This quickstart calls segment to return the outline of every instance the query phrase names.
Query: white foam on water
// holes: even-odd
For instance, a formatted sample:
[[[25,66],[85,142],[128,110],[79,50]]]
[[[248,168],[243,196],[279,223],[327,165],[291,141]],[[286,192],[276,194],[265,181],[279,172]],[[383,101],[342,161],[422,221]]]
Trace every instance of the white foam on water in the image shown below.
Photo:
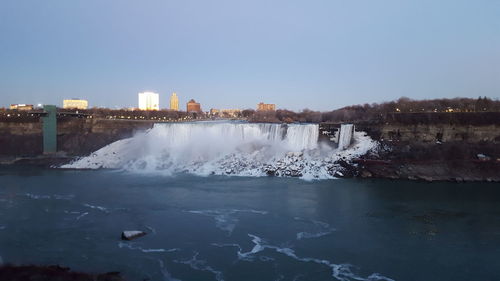
[[[223,273],[222,272],[217,270],[210,266],[209,266],[205,260],[200,260],[197,258],[199,254],[198,252],[195,252],[193,256],[190,260],[181,261],[179,260],[175,260],[173,261],[177,263],[189,265],[192,269],[200,271],[207,271],[213,273],[217,281],[224,281]]]
[[[162,259],[161,261],[160,258],[158,261],[160,266],[160,270],[163,276],[164,281],[180,281],[182,280],[172,277],[172,276],[168,271],[166,268],[164,263]]]
[[[110,211],[106,208],[101,206],[93,205],[85,203],[84,205],[83,203],[83,206],[93,209],[95,209],[101,211],[105,213],[109,213]]]
[[[76,218],[76,220],[79,220],[90,213],[87,212],[85,212],[83,213]]]
[[[71,194],[70,195],[66,195],[54,194],[53,197],[54,199],[59,200],[70,200],[74,198],[76,196]]]
[[[167,250],[163,249],[159,248],[161,249],[141,249],[142,252],[147,253],[163,252],[167,252]]]
[[[28,198],[37,200],[40,199],[51,199],[51,196],[49,195],[37,195],[29,193],[27,193],[24,195],[28,197]]]
[[[336,231],[336,229],[330,226],[328,223],[315,220],[310,220],[304,219],[297,217],[293,219],[300,221],[305,222],[309,224],[312,224],[311,229],[312,230],[299,232],[295,235],[297,240],[308,239],[317,238],[328,235]]]
[[[239,220],[236,216],[237,213],[249,213],[263,215],[267,214],[266,211],[247,209],[218,209],[214,210],[194,210],[186,211],[193,214],[197,214],[212,217],[215,221],[216,227],[225,232],[230,236],[239,221]]]
[[[332,272],[332,277],[341,281],[350,281],[354,280],[365,281],[394,281],[394,279],[384,276],[379,273],[374,273],[365,278],[354,273],[350,270],[353,266],[349,264],[336,264],[324,259],[320,259],[307,257],[299,257],[294,250],[288,247],[281,247],[269,244],[264,239],[252,234],[248,234],[254,246],[250,251],[244,252],[239,244],[211,244],[218,247],[234,247],[238,248],[237,255],[239,260],[253,261],[256,254],[265,250],[269,249],[301,262],[314,263],[326,266],[330,268]]]
[[[139,133],[131,138],[117,141],[87,156],[61,167],[63,168],[86,169],[97,169],[101,168],[120,169],[140,173],[154,173],[168,176],[177,173],[190,173],[202,176],[210,175],[265,176],[272,170],[275,176],[296,176],[307,180],[333,178],[336,167],[333,162],[343,157],[350,159],[360,156],[376,146],[376,143],[363,133],[355,132],[353,136],[354,142],[348,149],[340,150],[318,143],[319,129],[318,124],[264,124],[225,122],[199,122],[197,123],[183,123],[157,124],[147,132]]]
[[[133,250],[138,250],[144,253],[169,253],[178,251],[181,250],[177,248],[167,249],[160,248],[154,249],[147,249],[143,248],[132,242],[119,242],[118,245],[119,248],[127,248]]]
[[[242,251],[241,247],[240,249],[237,254],[238,254],[238,258],[248,260],[253,258],[253,255],[262,251],[265,250],[266,247],[261,244],[264,242],[260,237],[251,234],[247,234],[252,238],[252,242],[254,243],[254,246],[250,251],[246,252],[242,252]]]
[[[37,200],[44,199],[66,200],[70,200],[74,198],[74,195],[62,195],[58,194],[48,195],[40,195],[29,193],[24,193],[26,194],[21,194],[31,199]]]
[[[148,226],[145,226],[146,228],[150,230],[152,234],[157,234],[156,229],[152,227]]]
[[[325,232],[319,232],[315,233],[307,232],[301,232],[297,233],[296,237],[298,241],[299,240],[306,239],[317,238],[328,235],[332,233],[332,231],[329,231]]]

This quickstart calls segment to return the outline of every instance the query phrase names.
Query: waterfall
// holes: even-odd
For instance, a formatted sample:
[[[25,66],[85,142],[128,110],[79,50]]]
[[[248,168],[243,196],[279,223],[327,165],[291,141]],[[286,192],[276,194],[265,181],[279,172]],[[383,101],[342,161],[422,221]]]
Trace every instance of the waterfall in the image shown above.
[[[295,125],[289,125],[286,134],[286,140],[290,148],[294,151],[299,151],[305,149],[316,149],[317,145],[319,133],[319,125],[299,125],[293,124]]]
[[[191,123],[178,123],[156,124],[148,132],[136,135],[132,138],[116,142],[94,153],[94,155],[112,154],[114,157],[104,157],[95,163],[107,168],[113,168],[126,166],[132,163],[142,163],[143,168],[154,167],[170,168],[171,167],[188,166],[194,163],[210,163],[228,155],[258,155],[257,161],[268,160],[277,155],[292,151],[302,151],[308,149],[313,149],[317,147],[318,133],[318,125],[309,124],[305,125],[288,125],[261,123],[225,122],[195,122]]]
[[[318,124],[261,124],[241,122],[193,122],[191,123],[177,123],[157,124],[150,130],[137,134],[131,138],[120,140],[106,146],[86,157],[78,159],[72,163],[62,166],[62,168],[91,169],[105,168],[125,170],[135,172],[157,172],[168,175],[175,173],[191,173],[199,175],[222,174],[229,174],[245,176],[262,176],[268,174],[283,176],[300,176],[306,178],[332,178],[336,168],[335,159],[350,157],[364,153],[374,145],[370,138],[360,135],[357,144],[364,144],[345,151],[318,144],[319,128]],[[340,140],[344,148],[348,146],[353,135],[353,125],[348,130],[342,129]]]
[[[197,154],[208,151],[217,152],[230,152],[244,144],[265,145],[273,146],[278,145],[287,149],[297,151],[316,148],[318,136],[318,125],[294,125],[268,124],[225,122],[198,122],[196,123],[184,123],[156,124],[152,130],[148,133],[148,140],[153,141],[155,146],[160,146],[166,149],[173,150],[194,150]]]
[[[352,124],[342,124],[340,129],[339,136],[338,149],[340,150],[344,150],[350,146],[354,133],[354,125]]]

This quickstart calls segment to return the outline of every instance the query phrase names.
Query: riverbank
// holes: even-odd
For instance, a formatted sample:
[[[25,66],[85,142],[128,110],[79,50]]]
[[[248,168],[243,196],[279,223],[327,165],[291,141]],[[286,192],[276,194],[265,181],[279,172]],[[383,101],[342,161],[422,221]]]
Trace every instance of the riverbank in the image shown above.
[[[449,162],[437,161],[409,162],[380,162],[358,161],[357,173],[360,178],[382,178],[408,180],[418,180],[430,182],[437,181],[464,182],[474,182],[478,181],[491,182],[500,182],[500,163],[490,162],[459,162],[453,161]]]
[[[344,168],[334,176],[345,178],[374,178],[398,180],[405,180],[435,182],[441,181],[454,182],[500,182],[500,161],[471,161],[467,162],[459,161],[453,161],[445,162],[437,160],[431,161],[407,161],[407,162],[365,158],[363,159],[356,159],[352,162],[340,161],[336,164]],[[56,168],[62,165],[70,163],[77,158],[73,157],[60,157],[40,156],[38,157],[0,158],[0,166],[22,166],[52,168]],[[274,175],[268,173],[269,177]]]
[[[475,181],[494,182],[500,182],[500,154],[498,145],[494,143],[484,142],[477,143],[451,142],[449,143],[404,143],[382,144],[377,151],[373,151],[356,160],[352,164],[357,176],[364,178],[381,178],[415,180],[434,181],[471,182]]]
[[[76,157],[72,157],[61,155],[37,155],[39,156],[27,157],[0,157],[0,166],[6,166],[21,165],[43,167],[49,168],[52,167],[57,167],[61,165],[69,163],[77,158]]]

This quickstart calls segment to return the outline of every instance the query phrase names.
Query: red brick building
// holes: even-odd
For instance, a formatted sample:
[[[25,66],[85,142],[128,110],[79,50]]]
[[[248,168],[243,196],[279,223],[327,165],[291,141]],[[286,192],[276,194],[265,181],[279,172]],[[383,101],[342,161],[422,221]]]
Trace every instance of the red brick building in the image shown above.
[[[201,112],[201,108],[200,103],[198,103],[193,99],[191,99],[187,104],[187,112]]]

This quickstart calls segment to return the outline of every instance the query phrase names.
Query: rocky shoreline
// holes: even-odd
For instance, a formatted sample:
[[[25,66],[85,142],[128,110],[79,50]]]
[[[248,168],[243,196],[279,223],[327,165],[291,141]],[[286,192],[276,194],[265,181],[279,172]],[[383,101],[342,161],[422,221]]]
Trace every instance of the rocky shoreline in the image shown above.
[[[377,164],[374,163],[366,164],[366,162],[362,164],[358,163],[357,172],[359,177],[364,178],[384,178],[393,179],[416,180],[431,182],[438,181],[461,182],[500,182],[500,163],[483,163],[478,166],[470,165],[466,163],[449,163],[441,161],[430,161],[422,163],[399,163]]]
[[[428,181],[426,182],[438,181],[461,182],[500,182],[500,160],[497,145],[490,143],[476,144],[467,144],[455,142],[453,143],[429,144],[412,144],[414,145],[403,144],[381,145],[379,151],[372,151],[359,159],[355,159],[352,163],[348,163],[356,176],[363,178],[383,178]],[[488,156],[479,152],[487,152]]]
[[[21,165],[43,167],[49,168],[52,167],[56,167],[65,164],[69,163],[77,157],[73,157],[58,155],[38,155],[40,156],[26,157],[0,157],[0,166],[14,166]]]
[[[360,158],[354,159],[350,161],[342,159],[332,162],[328,165],[336,168],[328,171],[329,174],[338,178],[372,178],[406,180],[411,180],[431,182],[437,181],[460,182],[500,182],[500,161],[475,161],[471,160],[467,161],[446,161],[440,160],[418,161],[407,161],[384,159],[379,158],[375,159],[368,154]],[[47,156],[34,157],[0,158],[0,166],[27,166],[49,168],[55,167],[72,162],[77,157]],[[294,165],[288,166],[284,164],[278,167],[268,166],[263,168],[264,172],[269,176],[301,177],[302,175],[298,169],[294,169]]]

